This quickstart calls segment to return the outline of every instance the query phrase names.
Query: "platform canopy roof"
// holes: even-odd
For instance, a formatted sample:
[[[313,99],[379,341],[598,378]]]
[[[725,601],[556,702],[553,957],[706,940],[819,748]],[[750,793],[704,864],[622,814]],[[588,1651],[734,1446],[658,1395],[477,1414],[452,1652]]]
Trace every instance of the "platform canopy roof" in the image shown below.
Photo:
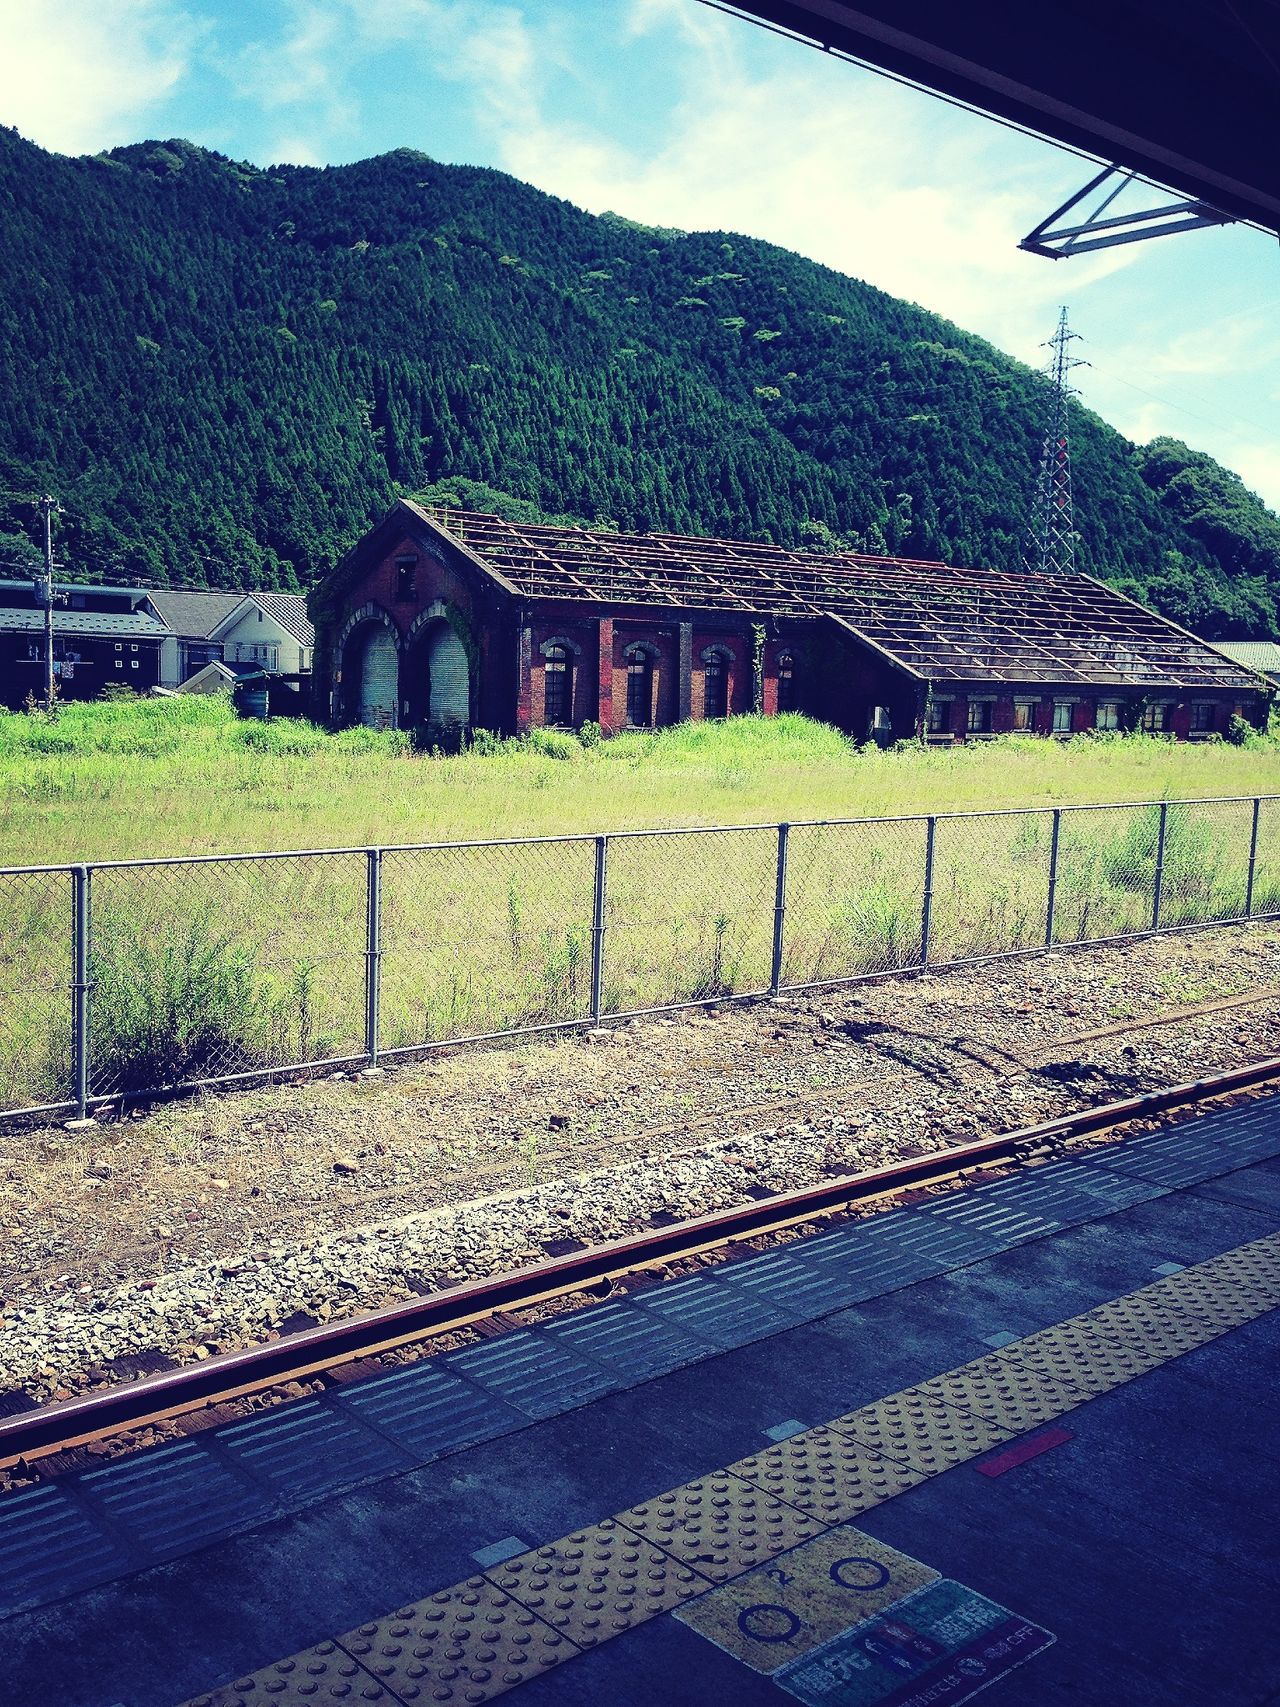
[[[407,508],[446,536],[513,592],[528,600],[743,614],[752,618],[830,619],[918,679],[1177,691],[1186,688],[1257,689],[1264,685],[1255,673],[1089,576],[1048,576],[959,569],[932,562],[848,553],[820,554],[757,543],[659,534],[604,533],[564,526],[533,526],[460,510],[428,510],[406,503]]]
[[[1229,215],[1280,233],[1280,9],[1273,0],[1038,0],[985,0],[979,5],[936,0],[706,0],[710,4],[779,27],[1203,201]]]

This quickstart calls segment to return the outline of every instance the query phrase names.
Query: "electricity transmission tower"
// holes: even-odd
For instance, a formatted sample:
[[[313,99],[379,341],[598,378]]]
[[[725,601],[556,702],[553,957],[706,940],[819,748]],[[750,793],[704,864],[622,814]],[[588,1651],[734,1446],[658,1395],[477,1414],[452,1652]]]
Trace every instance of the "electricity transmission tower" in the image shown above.
[[[1027,520],[1023,557],[1026,571],[1045,574],[1068,574],[1074,572],[1075,536],[1069,439],[1068,400],[1080,393],[1069,382],[1070,370],[1089,363],[1068,353],[1070,343],[1081,336],[1068,329],[1067,308],[1063,306],[1055,335],[1045,342],[1051,353],[1045,369],[1048,385],[1045,428],[1036,486]]]

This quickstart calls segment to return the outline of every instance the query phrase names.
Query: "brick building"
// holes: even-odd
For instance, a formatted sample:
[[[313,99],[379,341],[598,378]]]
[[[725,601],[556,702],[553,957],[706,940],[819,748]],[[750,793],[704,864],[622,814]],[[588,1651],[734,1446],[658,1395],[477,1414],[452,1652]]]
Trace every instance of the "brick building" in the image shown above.
[[[525,525],[456,510],[431,512],[402,499],[310,596],[316,628],[314,712],[335,722],[459,732],[473,726],[508,732],[597,721],[606,732],[760,710],[768,716],[791,708],[830,722],[861,739],[961,742],[1019,730],[1046,735],[1141,725],[1187,739],[1225,732],[1233,713],[1261,722],[1268,700],[1268,686],[1256,673],[1088,576],[1012,575],[855,554],[821,555],[750,543]]]

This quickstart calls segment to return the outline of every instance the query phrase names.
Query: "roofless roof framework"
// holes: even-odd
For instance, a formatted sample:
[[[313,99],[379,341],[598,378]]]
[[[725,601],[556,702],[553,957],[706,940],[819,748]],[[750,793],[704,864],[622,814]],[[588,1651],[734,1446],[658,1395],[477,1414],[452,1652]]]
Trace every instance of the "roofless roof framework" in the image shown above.
[[[527,599],[837,621],[914,676],[933,681],[1036,683],[1134,689],[1258,689],[1260,678],[1210,646],[1088,576],[1035,575],[953,568],[939,562],[849,554],[818,554],[750,542],[658,534],[599,533],[572,527],[517,524],[491,515],[445,509],[418,511]]]

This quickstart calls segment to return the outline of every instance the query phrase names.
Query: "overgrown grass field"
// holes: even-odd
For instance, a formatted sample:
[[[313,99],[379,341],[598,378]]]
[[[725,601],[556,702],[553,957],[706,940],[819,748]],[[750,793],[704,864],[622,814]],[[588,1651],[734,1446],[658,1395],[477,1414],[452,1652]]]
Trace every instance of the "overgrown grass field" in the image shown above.
[[[622,829],[953,811],[1044,804],[1270,792],[1280,786],[1280,743],[1190,745],[1134,736],[1059,742],[1013,737],[961,749],[856,749],[836,731],[799,717],[744,718],[619,737],[588,750],[571,737],[551,734],[449,759],[413,755],[402,737],[357,729],[331,735],[309,724],[241,722],[223,697],[68,704],[51,724],[26,714],[0,715],[0,864],[28,864],[293,848],[440,841]]]
[[[396,735],[240,722],[222,699],[74,705],[53,719],[0,715],[1,861],[17,865],[176,856],[177,865],[93,871],[90,976],[91,1087],[98,1093],[136,1092],[288,1062],[358,1056],[364,1045],[368,861],[363,853],[186,864],[182,856],[652,829],[658,834],[609,840],[604,918],[604,1012],[760,990],[769,985],[779,836],[773,828],[680,834],[680,826],[790,822],[783,979],[793,985],[919,965],[927,922],[931,963],[1045,944],[1052,868],[1055,872],[1053,942],[1089,940],[1150,929],[1159,869],[1162,926],[1239,917],[1250,889],[1251,802],[1097,807],[1062,814],[1054,866],[1052,807],[1280,793],[1277,743],[1189,746],[1137,736],[1053,742],[1011,738],[966,749],[855,749],[834,731],[796,717],[690,726],[588,746],[563,733],[496,743],[454,759],[414,755]],[[583,1017],[590,1005],[595,844],[588,840],[386,853],[381,860],[381,1046],[385,1049]],[[0,877],[0,1109],[65,1096],[69,1084],[70,880],[63,874]],[[1280,802],[1262,808],[1251,888],[1255,913],[1280,909]],[[998,814],[938,821],[928,885],[924,821],[802,825],[803,821],[957,812]]]

